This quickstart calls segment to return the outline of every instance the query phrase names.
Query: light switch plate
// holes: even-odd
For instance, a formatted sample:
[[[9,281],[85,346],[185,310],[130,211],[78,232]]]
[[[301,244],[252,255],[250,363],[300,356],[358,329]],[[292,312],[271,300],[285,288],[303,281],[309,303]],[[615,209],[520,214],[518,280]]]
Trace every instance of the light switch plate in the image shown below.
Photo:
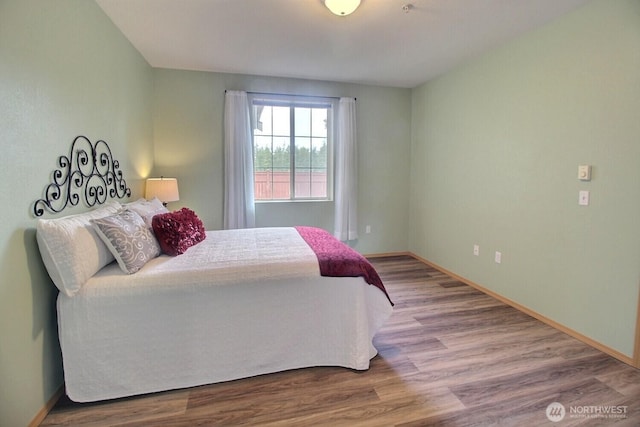
[[[578,179],[584,181],[590,181],[591,179],[591,166],[589,165],[579,165],[578,170]]]

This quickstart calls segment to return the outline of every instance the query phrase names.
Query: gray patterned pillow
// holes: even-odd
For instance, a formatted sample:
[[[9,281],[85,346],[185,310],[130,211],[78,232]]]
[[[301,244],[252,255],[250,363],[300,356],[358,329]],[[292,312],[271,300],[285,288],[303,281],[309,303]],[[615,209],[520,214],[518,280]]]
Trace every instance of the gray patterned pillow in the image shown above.
[[[150,260],[158,256],[161,251],[157,240],[142,218],[138,213],[129,210],[125,210],[117,214],[90,221],[98,235],[102,239],[114,256],[122,270],[126,273],[131,274],[136,272]]]

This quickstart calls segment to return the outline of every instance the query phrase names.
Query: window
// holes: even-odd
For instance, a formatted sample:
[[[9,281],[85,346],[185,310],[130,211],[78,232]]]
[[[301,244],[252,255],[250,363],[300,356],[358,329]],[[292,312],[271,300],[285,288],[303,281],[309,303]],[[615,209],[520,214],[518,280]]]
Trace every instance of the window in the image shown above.
[[[273,96],[254,96],[251,101],[252,111],[254,155],[254,196],[256,201],[297,200],[330,200],[332,196],[331,185],[332,155],[331,136],[333,107],[331,100],[320,98]]]

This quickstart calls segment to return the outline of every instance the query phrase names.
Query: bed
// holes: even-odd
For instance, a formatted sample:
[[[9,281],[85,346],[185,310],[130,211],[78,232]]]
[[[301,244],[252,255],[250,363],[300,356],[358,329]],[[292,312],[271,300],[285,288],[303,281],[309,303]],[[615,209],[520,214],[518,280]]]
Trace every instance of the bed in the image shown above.
[[[287,370],[317,366],[338,366],[356,370],[366,370],[376,353],[372,338],[392,312],[392,302],[373,267],[360,255],[322,230],[310,227],[288,227],[235,230],[204,231],[196,214],[189,210],[191,237],[197,232],[197,238],[170,256],[163,244],[168,238],[157,230],[158,218],[174,218],[187,211],[168,212],[157,200],[147,201],[142,199],[131,203],[121,203],[111,200],[86,213],[54,219],[39,219],[36,234],[43,261],[53,281],[60,290],[57,302],[59,337],[63,359],[66,393],[75,402],[89,402],[215,383]],[[159,249],[154,247],[150,256],[131,256],[132,271],[126,271],[129,264],[117,246],[127,239],[111,235],[99,225],[113,218],[133,226],[126,236],[142,233],[142,240],[149,239],[149,232],[157,238]]]

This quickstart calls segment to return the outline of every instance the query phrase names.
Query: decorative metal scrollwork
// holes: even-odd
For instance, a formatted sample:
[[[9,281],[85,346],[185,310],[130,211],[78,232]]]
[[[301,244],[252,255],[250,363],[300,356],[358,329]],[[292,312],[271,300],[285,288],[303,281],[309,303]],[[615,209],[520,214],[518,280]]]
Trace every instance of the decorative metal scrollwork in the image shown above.
[[[131,196],[131,191],[123,177],[122,172],[119,168],[119,161],[114,159],[110,148],[104,140],[97,140],[94,145],[86,136],[78,136],[74,140],[68,157],[63,155],[58,158],[58,168],[53,173],[53,180],[45,189],[45,196],[41,199],[36,200],[34,207],[34,214],[38,217],[43,215],[45,210],[57,213],[62,211],[68,206],[76,206],[81,200],[89,207],[105,203],[107,197],[116,198],[122,198]]]

